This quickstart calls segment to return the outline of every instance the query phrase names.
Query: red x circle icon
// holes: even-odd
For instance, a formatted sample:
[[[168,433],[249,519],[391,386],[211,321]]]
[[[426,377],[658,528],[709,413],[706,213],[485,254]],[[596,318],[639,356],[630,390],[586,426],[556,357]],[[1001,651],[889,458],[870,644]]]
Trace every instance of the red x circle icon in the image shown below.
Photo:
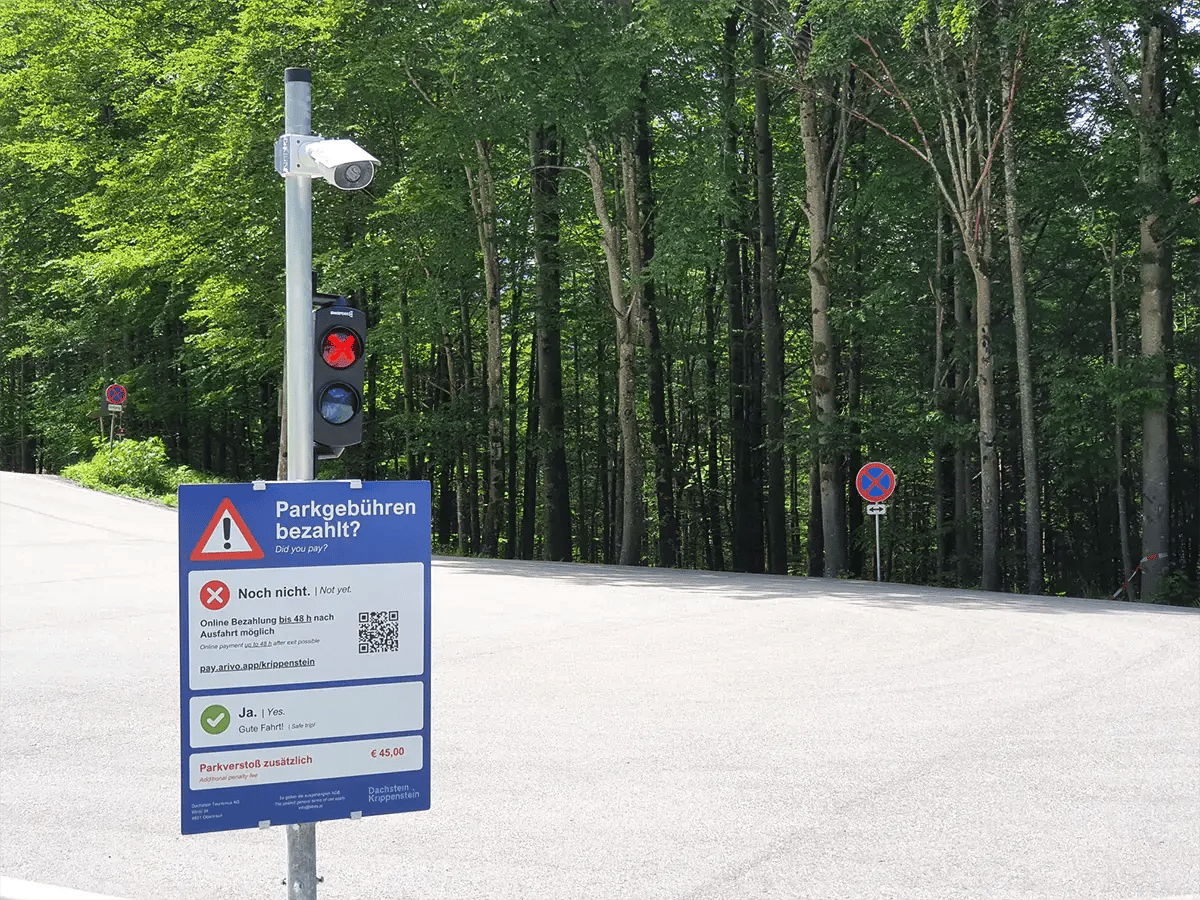
[[[222,609],[229,601],[231,597],[230,589],[225,583],[218,580],[208,582],[201,587],[199,598],[202,605],[208,610],[215,611]]]

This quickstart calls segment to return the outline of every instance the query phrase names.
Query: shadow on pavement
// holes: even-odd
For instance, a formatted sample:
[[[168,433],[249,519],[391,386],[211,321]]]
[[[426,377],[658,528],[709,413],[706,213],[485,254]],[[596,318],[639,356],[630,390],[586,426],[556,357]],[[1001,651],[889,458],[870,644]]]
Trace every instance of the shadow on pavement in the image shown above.
[[[1184,615],[1200,616],[1200,609],[1118,601],[992,593],[983,591],[869,582],[865,581],[695,570],[627,567],[609,565],[434,556],[435,567],[463,573],[500,577],[551,579],[578,586],[644,587],[664,590],[713,591],[727,597],[743,596],[749,601],[814,598],[843,600],[853,603],[900,609],[942,606],[970,609],[1021,611],[1050,615],[1076,613]]]

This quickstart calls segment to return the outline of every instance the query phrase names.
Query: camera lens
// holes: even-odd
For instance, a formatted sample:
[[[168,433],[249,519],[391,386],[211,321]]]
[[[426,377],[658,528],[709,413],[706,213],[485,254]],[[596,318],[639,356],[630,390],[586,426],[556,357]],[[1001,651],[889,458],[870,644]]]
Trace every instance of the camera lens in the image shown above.
[[[335,186],[343,190],[357,190],[367,187],[373,179],[374,167],[372,163],[367,161],[345,163],[335,169],[333,182]]]

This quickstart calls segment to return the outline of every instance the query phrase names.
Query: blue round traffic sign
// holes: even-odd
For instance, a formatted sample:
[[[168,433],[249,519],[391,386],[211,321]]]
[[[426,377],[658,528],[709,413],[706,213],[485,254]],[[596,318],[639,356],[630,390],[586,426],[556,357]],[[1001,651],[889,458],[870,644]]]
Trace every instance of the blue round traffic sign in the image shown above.
[[[126,389],[123,385],[114,383],[108,386],[105,392],[105,397],[108,403],[115,404],[123,404],[127,397],[127,393]]]
[[[856,487],[861,497],[869,502],[876,503],[882,502],[892,495],[896,485],[896,480],[894,472],[888,465],[878,462],[872,462],[866,464],[860,469],[856,478]]]

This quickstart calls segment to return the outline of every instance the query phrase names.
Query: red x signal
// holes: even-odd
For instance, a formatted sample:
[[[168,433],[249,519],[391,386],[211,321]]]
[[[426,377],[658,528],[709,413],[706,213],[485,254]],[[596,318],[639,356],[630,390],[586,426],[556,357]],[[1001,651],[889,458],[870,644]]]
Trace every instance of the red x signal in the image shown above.
[[[335,369],[343,369],[355,364],[361,352],[361,345],[358,336],[353,332],[341,329],[331,330],[325,337],[322,346],[322,357],[327,365]]]

